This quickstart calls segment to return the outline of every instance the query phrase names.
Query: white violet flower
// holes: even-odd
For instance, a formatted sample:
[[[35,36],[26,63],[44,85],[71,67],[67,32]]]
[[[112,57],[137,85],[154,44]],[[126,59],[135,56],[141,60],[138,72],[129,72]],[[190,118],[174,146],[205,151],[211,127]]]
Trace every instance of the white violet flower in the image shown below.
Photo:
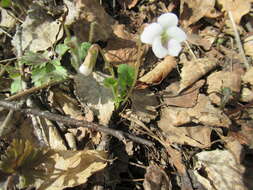
[[[144,30],[140,37],[142,42],[145,43],[152,45],[152,49],[154,53],[158,58],[162,58],[168,55],[173,56],[177,56],[180,52],[182,48],[181,46],[181,42],[185,41],[187,36],[186,35],[184,31],[178,27],[177,28],[178,23],[178,19],[176,15],[172,13],[165,13],[158,17],[157,22],[158,23],[155,23],[149,24]]]
[[[81,66],[79,68],[79,72],[84,75],[87,76],[91,74],[89,73],[91,73],[93,69],[92,66],[88,66],[85,64],[81,64]]]

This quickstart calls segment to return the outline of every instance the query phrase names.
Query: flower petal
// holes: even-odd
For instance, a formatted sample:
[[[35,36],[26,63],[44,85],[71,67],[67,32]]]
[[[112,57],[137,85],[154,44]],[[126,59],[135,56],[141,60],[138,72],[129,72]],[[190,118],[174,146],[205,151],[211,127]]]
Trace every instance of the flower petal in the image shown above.
[[[151,24],[146,27],[145,28],[140,37],[141,41],[144,43],[150,44],[151,45],[154,39],[162,33],[162,26],[160,24],[156,23],[153,23]]]
[[[168,56],[168,50],[164,47],[163,46],[161,42],[161,37],[159,36],[158,38],[157,36],[154,40],[152,45],[152,49],[154,53],[158,58],[162,58],[166,56],[167,54]]]
[[[183,30],[176,26],[171,26],[173,27],[169,27],[167,30],[167,33],[170,39],[171,38],[172,38],[178,41],[178,42],[182,42],[186,40],[187,37],[185,32]]]
[[[87,65],[81,64],[81,66],[79,68],[79,72],[84,75],[86,76],[90,75],[90,74],[92,71],[92,67],[88,67]]]
[[[178,55],[180,52],[182,48],[180,42],[176,41],[178,40],[172,39],[170,41],[169,39],[168,46],[168,54],[172,56],[178,56]]]
[[[162,15],[158,17],[157,21],[163,28],[167,28],[173,26],[177,26],[178,22],[178,20],[177,16],[173,13],[166,13],[162,14]]]

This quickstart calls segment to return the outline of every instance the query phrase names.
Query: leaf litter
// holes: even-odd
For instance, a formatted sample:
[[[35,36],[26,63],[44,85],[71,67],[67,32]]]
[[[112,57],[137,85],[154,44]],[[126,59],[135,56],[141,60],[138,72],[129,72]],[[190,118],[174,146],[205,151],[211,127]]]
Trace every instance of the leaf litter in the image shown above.
[[[252,4],[252,0],[192,0],[188,1],[182,0],[169,2],[160,0],[156,2],[150,1],[126,0],[122,1],[62,0],[64,1],[32,2],[28,5],[21,2],[13,9],[1,9],[1,29],[0,40],[1,48],[12,40],[12,45],[7,55],[0,53],[1,60],[9,59],[9,55],[16,56],[20,49],[20,31],[21,33],[22,51],[46,52],[49,60],[56,57],[55,47],[71,35],[76,37],[78,42],[98,43],[102,49],[91,74],[87,77],[74,72],[69,57],[73,52],[67,48],[65,54],[61,58],[61,63],[71,75],[71,79],[55,86],[32,92],[30,97],[36,100],[38,109],[58,113],[68,118],[102,124],[106,127],[131,133],[153,142],[153,146],[149,148],[141,144],[127,140],[120,141],[102,133],[79,126],[75,128],[70,125],[39,118],[37,124],[44,135],[47,148],[56,152],[50,158],[47,180],[35,180],[33,184],[38,189],[52,189],[97,187],[102,184],[115,189],[176,189],[252,189],[252,166],[250,156],[252,156],[252,108],[253,103],[252,58]],[[146,23],[156,22],[156,18],[169,10],[179,14],[179,24],[187,34],[187,41],[183,46],[180,56],[158,59],[152,54],[151,47],[142,44],[142,48],[138,48],[138,39]],[[19,165],[23,167],[22,159],[29,158],[30,153],[38,151],[42,144],[34,134],[34,119],[21,114],[15,114],[15,120],[6,124],[8,111],[1,109],[1,126],[12,126],[10,132],[0,137],[9,144],[12,151],[21,153]],[[139,71],[134,88],[125,86],[130,92],[128,101],[116,110],[112,91],[104,86],[103,82],[109,75],[106,63],[100,60],[102,56],[116,71],[120,64],[129,64]],[[5,79],[12,75],[11,69],[5,62],[1,62],[0,73],[6,69],[1,78],[1,100],[10,97],[10,82]],[[32,63],[20,69],[28,76],[32,73]],[[27,179],[15,167],[11,171],[22,179]],[[6,148],[0,146],[1,155],[9,154]],[[16,29],[13,23],[21,23],[21,29]],[[249,68],[245,68],[245,59],[250,64]],[[28,139],[32,144],[16,139]],[[0,163],[8,162],[1,156]],[[239,34],[239,42],[236,38],[236,30]],[[17,188],[18,184],[13,182],[12,187]],[[0,178],[1,185],[7,183]]]

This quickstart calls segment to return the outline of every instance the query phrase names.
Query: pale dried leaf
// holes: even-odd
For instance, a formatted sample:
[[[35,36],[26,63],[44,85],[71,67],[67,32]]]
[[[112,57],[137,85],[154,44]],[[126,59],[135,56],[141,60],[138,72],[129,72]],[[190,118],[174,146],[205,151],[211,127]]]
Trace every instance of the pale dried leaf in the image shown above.
[[[100,4],[99,1],[89,0],[78,0],[76,1],[64,0],[64,2],[68,8],[68,14],[66,18],[65,24],[67,25],[71,25],[73,26],[73,30],[75,34],[80,41],[88,41],[89,37],[90,24],[96,22],[96,24],[94,30],[94,35],[92,39],[92,41],[97,41],[101,40],[104,41],[111,37],[112,33],[112,26],[114,22],[113,18],[106,13],[104,9]]]
[[[242,17],[243,16],[249,12],[251,8],[251,4],[252,0],[217,0],[218,4],[222,5],[223,10],[227,11],[231,11],[231,12],[236,23],[239,24]]]
[[[250,89],[245,87],[243,88],[242,89],[240,100],[243,102],[249,102],[253,101],[253,91]]]
[[[106,163],[107,154],[103,151],[85,150],[83,151],[58,151],[51,157],[55,162],[54,170],[52,174],[48,176],[48,178],[44,183],[39,186],[38,190],[45,190],[43,189],[52,190],[61,190],[68,187],[74,187],[86,183],[89,177],[93,174],[105,168],[107,164]]]
[[[215,0],[181,0],[180,15],[180,16],[182,20],[182,24],[186,27],[196,22],[207,15],[209,16],[214,9],[215,4]]]
[[[246,83],[250,83],[248,84],[253,85],[253,67],[252,67],[248,70],[247,71],[243,77],[242,78],[243,82]]]
[[[157,166],[153,165],[150,165],[147,169],[145,174],[145,178],[143,184],[144,190],[171,190],[172,188],[172,186],[168,176],[167,175],[162,169]]]
[[[75,136],[74,137],[73,133],[69,132],[65,134],[65,137],[66,141],[68,144],[71,150],[77,150],[77,146]]]
[[[21,24],[22,30],[21,34],[22,46],[22,50],[29,50],[34,52],[41,51],[48,49],[48,48],[53,46],[63,35],[63,29],[61,26],[61,22],[57,20],[55,20],[42,9],[38,6],[33,5],[30,11],[22,25]],[[13,46],[17,49],[20,45],[19,36],[19,32],[16,32],[16,33],[12,41]]]
[[[111,89],[104,87],[103,82],[104,79],[109,76],[98,72],[91,72],[93,73],[86,77],[84,75],[78,74],[76,75],[74,79],[76,86],[76,94],[82,102],[83,104],[87,104],[94,112],[95,115],[97,115],[101,124],[107,125],[109,121],[114,110],[114,98]]]
[[[16,20],[11,16],[9,15],[11,14],[8,14],[7,10],[0,7],[1,17],[0,21],[0,25],[1,27],[12,28],[15,26]]]
[[[139,1],[140,0],[122,0],[117,2],[120,3],[122,7],[128,7],[126,8],[130,9],[136,6]]]
[[[164,78],[175,68],[177,63],[174,57],[170,56],[166,56],[165,59],[158,63],[156,67],[152,70],[140,78],[139,81],[148,84],[153,84],[153,85],[161,83]]]
[[[232,92],[237,93],[239,93],[241,89],[241,74],[235,70],[231,71],[233,72],[225,71],[220,71],[212,73],[207,79],[208,89],[207,91],[209,95],[209,97],[213,104],[220,105],[221,103],[222,93],[221,95],[222,88],[229,88]]]
[[[213,106],[211,103],[210,99],[206,96],[202,94],[199,94],[198,98],[198,102],[196,106],[188,110],[189,117],[192,118],[192,122],[197,123],[201,123],[205,125],[210,126],[219,127],[217,126],[225,127],[229,127],[231,123],[230,119],[219,109]]]
[[[205,171],[206,175],[205,181],[201,180],[201,176],[196,170],[194,173],[198,178],[203,185],[209,190],[221,189],[224,190],[247,190],[247,187],[245,187],[243,179],[243,174],[245,170],[245,168],[237,162],[234,156],[230,151],[226,150],[216,150],[212,151],[207,151],[199,153],[196,155],[197,161],[198,159],[197,166],[199,171],[202,170],[201,174]]]
[[[169,117],[173,114],[171,114],[170,110],[164,109],[166,110],[161,110],[161,119],[158,123],[158,127],[162,129],[165,133],[166,134],[166,138],[170,140],[171,143],[175,143],[185,145],[189,145],[194,147],[205,148],[210,147],[211,143],[210,142],[211,128],[203,126],[197,126],[177,127],[171,125],[172,119]],[[177,118],[176,119],[180,118],[180,116]]]
[[[131,96],[132,104],[132,110],[133,114],[136,114],[141,121],[149,123],[150,121],[155,119],[156,118],[158,114],[156,110],[156,108],[159,104],[158,100],[157,100],[156,96],[147,89],[143,90],[134,90]]]
[[[218,64],[216,59],[206,58],[200,58],[202,59],[198,59],[194,60],[184,63],[181,74],[180,89],[179,91],[181,91],[186,88],[193,84],[195,82],[206,74],[212,69],[218,65],[216,64]]]
[[[164,102],[164,104],[171,106],[183,107],[187,108],[188,107],[192,107],[196,105],[199,92],[199,89],[203,86],[205,82],[204,80],[201,80],[197,82],[188,89],[185,91],[179,94],[178,95],[179,86],[179,82],[175,82],[168,86],[163,92],[165,95],[163,96]]]
[[[243,45],[245,52],[245,54],[250,56],[252,60],[253,58],[253,35],[251,35],[247,37],[244,41]]]

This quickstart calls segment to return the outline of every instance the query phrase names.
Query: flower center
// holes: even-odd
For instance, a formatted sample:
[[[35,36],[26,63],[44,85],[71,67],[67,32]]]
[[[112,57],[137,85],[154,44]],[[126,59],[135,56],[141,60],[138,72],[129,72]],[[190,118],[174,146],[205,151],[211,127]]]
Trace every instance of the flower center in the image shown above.
[[[161,35],[161,41],[162,45],[166,47],[169,39],[169,37],[165,29]]]

